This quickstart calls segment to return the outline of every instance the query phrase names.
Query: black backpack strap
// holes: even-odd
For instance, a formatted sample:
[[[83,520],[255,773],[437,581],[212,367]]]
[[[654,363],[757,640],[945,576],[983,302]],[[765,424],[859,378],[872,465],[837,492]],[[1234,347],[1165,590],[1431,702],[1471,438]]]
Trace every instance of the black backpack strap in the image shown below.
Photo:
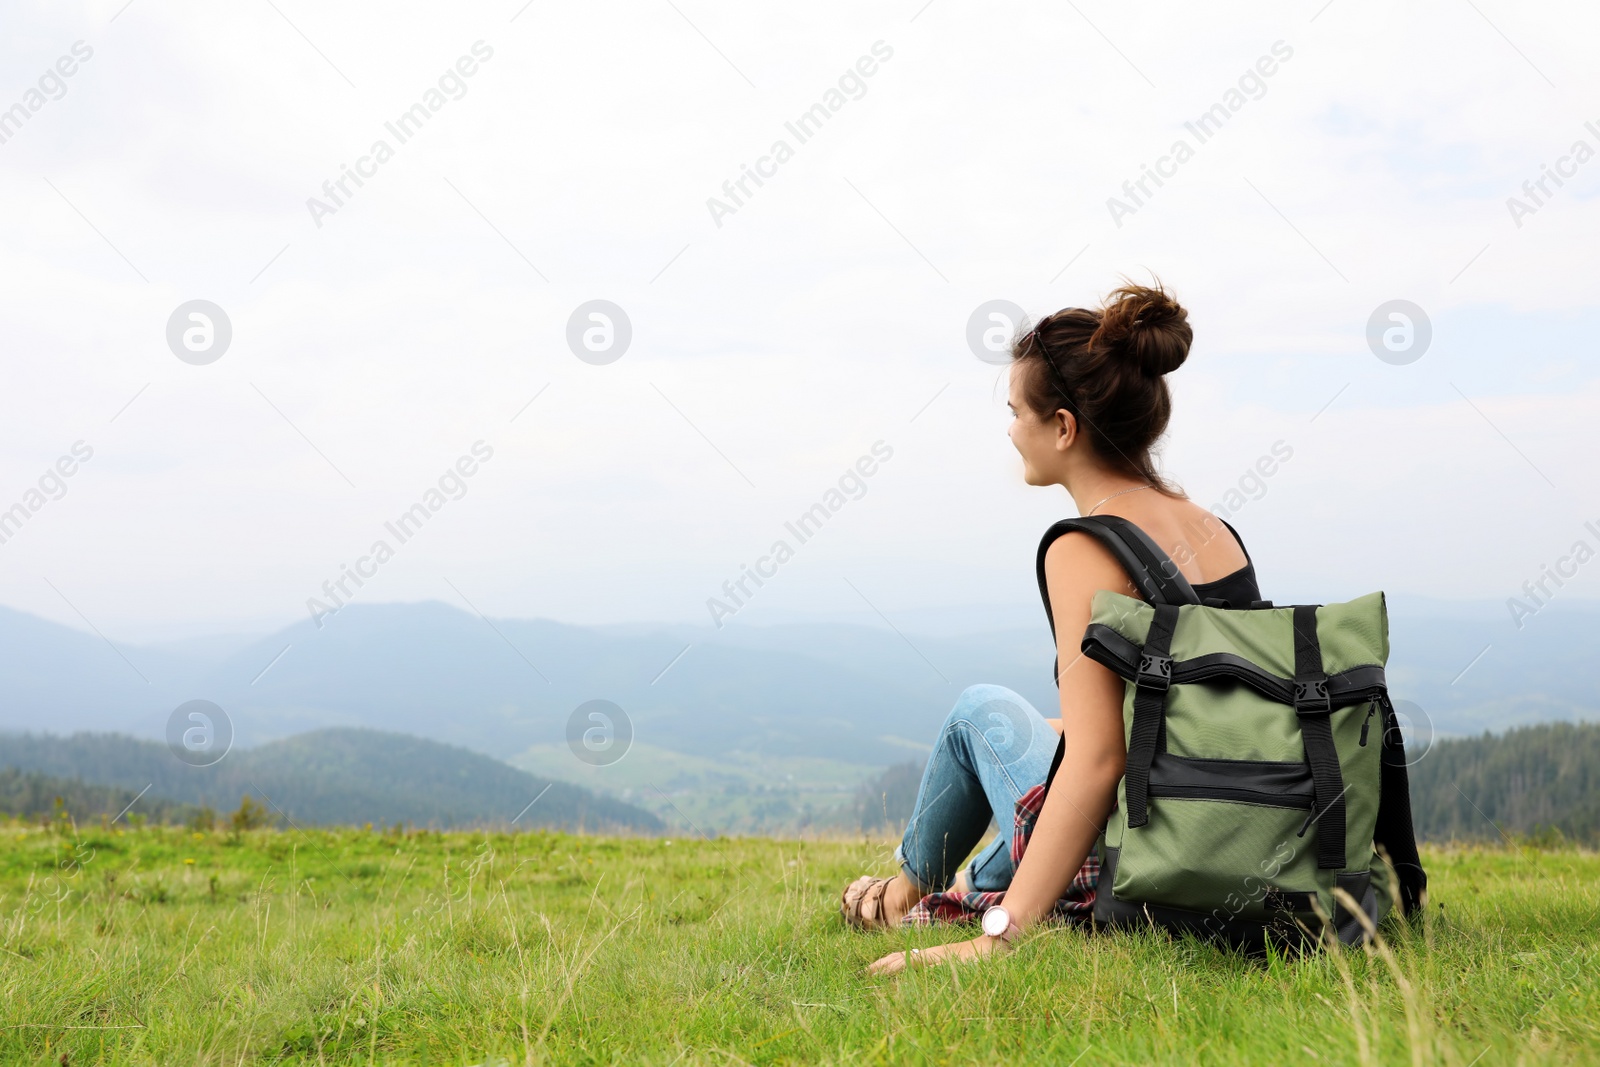
[[[1418,916],[1426,900],[1427,878],[1418,854],[1412,818],[1406,754],[1398,719],[1387,692],[1379,695],[1384,725],[1381,757],[1380,802],[1374,834],[1375,844],[1381,847],[1394,867],[1400,884],[1400,908],[1403,915],[1413,917]]]
[[[1059,521],[1050,527],[1041,540],[1036,557],[1037,580],[1053,639],[1056,635],[1045,569],[1047,551],[1061,536],[1076,531],[1091,535],[1115,557],[1139,593],[1153,605],[1198,604],[1200,599],[1169,557],[1134,523],[1116,516],[1083,516]],[[1164,688],[1155,704],[1150,758],[1144,762],[1146,785],[1155,743],[1161,731]],[[1061,762],[1064,751],[1064,738],[1058,745],[1046,783],[1048,789]],[[1059,687],[1060,666],[1058,656],[1052,672]],[[1146,721],[1152,717],[1147,710]]]
[[[1200,599],[1169,557],[1134,523],[1116,516],[1086,516],[1058,521],[1047,530],[1039,546],[1036,559],[1036,571],[1041,594],[1054,634],[1054,629],[1045,572],[1045,557],[1052,544],[1062,536],[1075,531],[1090,534],[1115,557],[1140,595],[1150,603],[1197,604]]]
[[[1317,823],[1318,869],[1343,870],[1346,866],[1346,809],[1341,767],[1331,727],[1331,706],[1316,627],[1317,605],[1298,605],[1293,608],[1292,622],[1295,656],[1294,705],[1299,722],[1305,753],[1312,773],[1316,807],[1314,815],[1306,824]]]
[[[1136,681],[1133,716],[1125,768],[1125,787],[1128,827],[1143,827],[1148,821],[1147,799],[1150,772],[1163,724],[1166,693],[1171,684],[1172,666],[1170,647],[1180,611],[1176,604],[1157,604],[1141,656]]]

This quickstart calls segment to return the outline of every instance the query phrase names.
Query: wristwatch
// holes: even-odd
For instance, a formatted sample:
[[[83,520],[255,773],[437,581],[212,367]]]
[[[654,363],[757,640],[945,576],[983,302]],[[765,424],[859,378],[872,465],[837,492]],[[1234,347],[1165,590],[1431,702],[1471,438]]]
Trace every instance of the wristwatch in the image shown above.
[[[1012,919],[1008,911],[1002,905],[996,905],[989,908],[984,912],[981,925],[984,934],[998,939],[1009,944],[1022,932]]]

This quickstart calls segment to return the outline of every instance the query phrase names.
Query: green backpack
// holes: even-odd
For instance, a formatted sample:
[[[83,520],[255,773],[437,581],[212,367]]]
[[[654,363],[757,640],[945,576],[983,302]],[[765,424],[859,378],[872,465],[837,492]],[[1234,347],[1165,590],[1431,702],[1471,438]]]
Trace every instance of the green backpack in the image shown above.
[[[1093,914],[1098,926],[1155,926],[1254,951],[1322,936],[1325,915],[1346,945],[1365,941],[1366,927],[1334,892],[1344,890],[1374,927],[1395,902],[1406,916],[1420,913],[1427,883],[1414,840],[1403,738],[1386,686],[1388,623],[1381,591],[1339,605],[1204,605],[1170,559],[1133,523],[1110,516],[1067,520],[1052,527],[1038,553],[1042,593],[1044,552],[1055,538],[1072,529],[1092,534],[1117,557],[1144,600],[1105,591],[1096,594],[1081,651],[1123,678],[1127,763],[1115,804],[1099,843],[1100,876]],[[1392,901],[1384,854],[1396,873],[1400,900]]]

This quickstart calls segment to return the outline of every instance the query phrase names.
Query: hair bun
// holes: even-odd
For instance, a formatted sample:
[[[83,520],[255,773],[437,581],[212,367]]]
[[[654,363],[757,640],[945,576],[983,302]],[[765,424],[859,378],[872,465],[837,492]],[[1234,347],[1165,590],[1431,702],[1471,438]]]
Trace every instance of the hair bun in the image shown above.
[[[1127,284],[1112,292],[1107,298],[1100,315],[1100,324],[1088,342],[1091,350],[1103,347],[1115,351],[1138,366],[1143,373],[1154,378],[1174,371],[1186,361],[1192,338],[1192,330],[1187,321],[1187,312],[1157,281],[1154,287]]]

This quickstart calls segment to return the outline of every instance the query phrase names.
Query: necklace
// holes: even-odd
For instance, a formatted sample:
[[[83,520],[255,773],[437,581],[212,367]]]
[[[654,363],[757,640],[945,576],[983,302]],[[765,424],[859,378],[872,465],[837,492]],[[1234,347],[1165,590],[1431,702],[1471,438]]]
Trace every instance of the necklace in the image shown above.
[[[1093,515],[1098,509],[1102,505],[1115,497],[1136,491],[1152,488],[1152,485],[1147,484],[1116,492],[1104,498],[1094,505],[1086,514]]]

